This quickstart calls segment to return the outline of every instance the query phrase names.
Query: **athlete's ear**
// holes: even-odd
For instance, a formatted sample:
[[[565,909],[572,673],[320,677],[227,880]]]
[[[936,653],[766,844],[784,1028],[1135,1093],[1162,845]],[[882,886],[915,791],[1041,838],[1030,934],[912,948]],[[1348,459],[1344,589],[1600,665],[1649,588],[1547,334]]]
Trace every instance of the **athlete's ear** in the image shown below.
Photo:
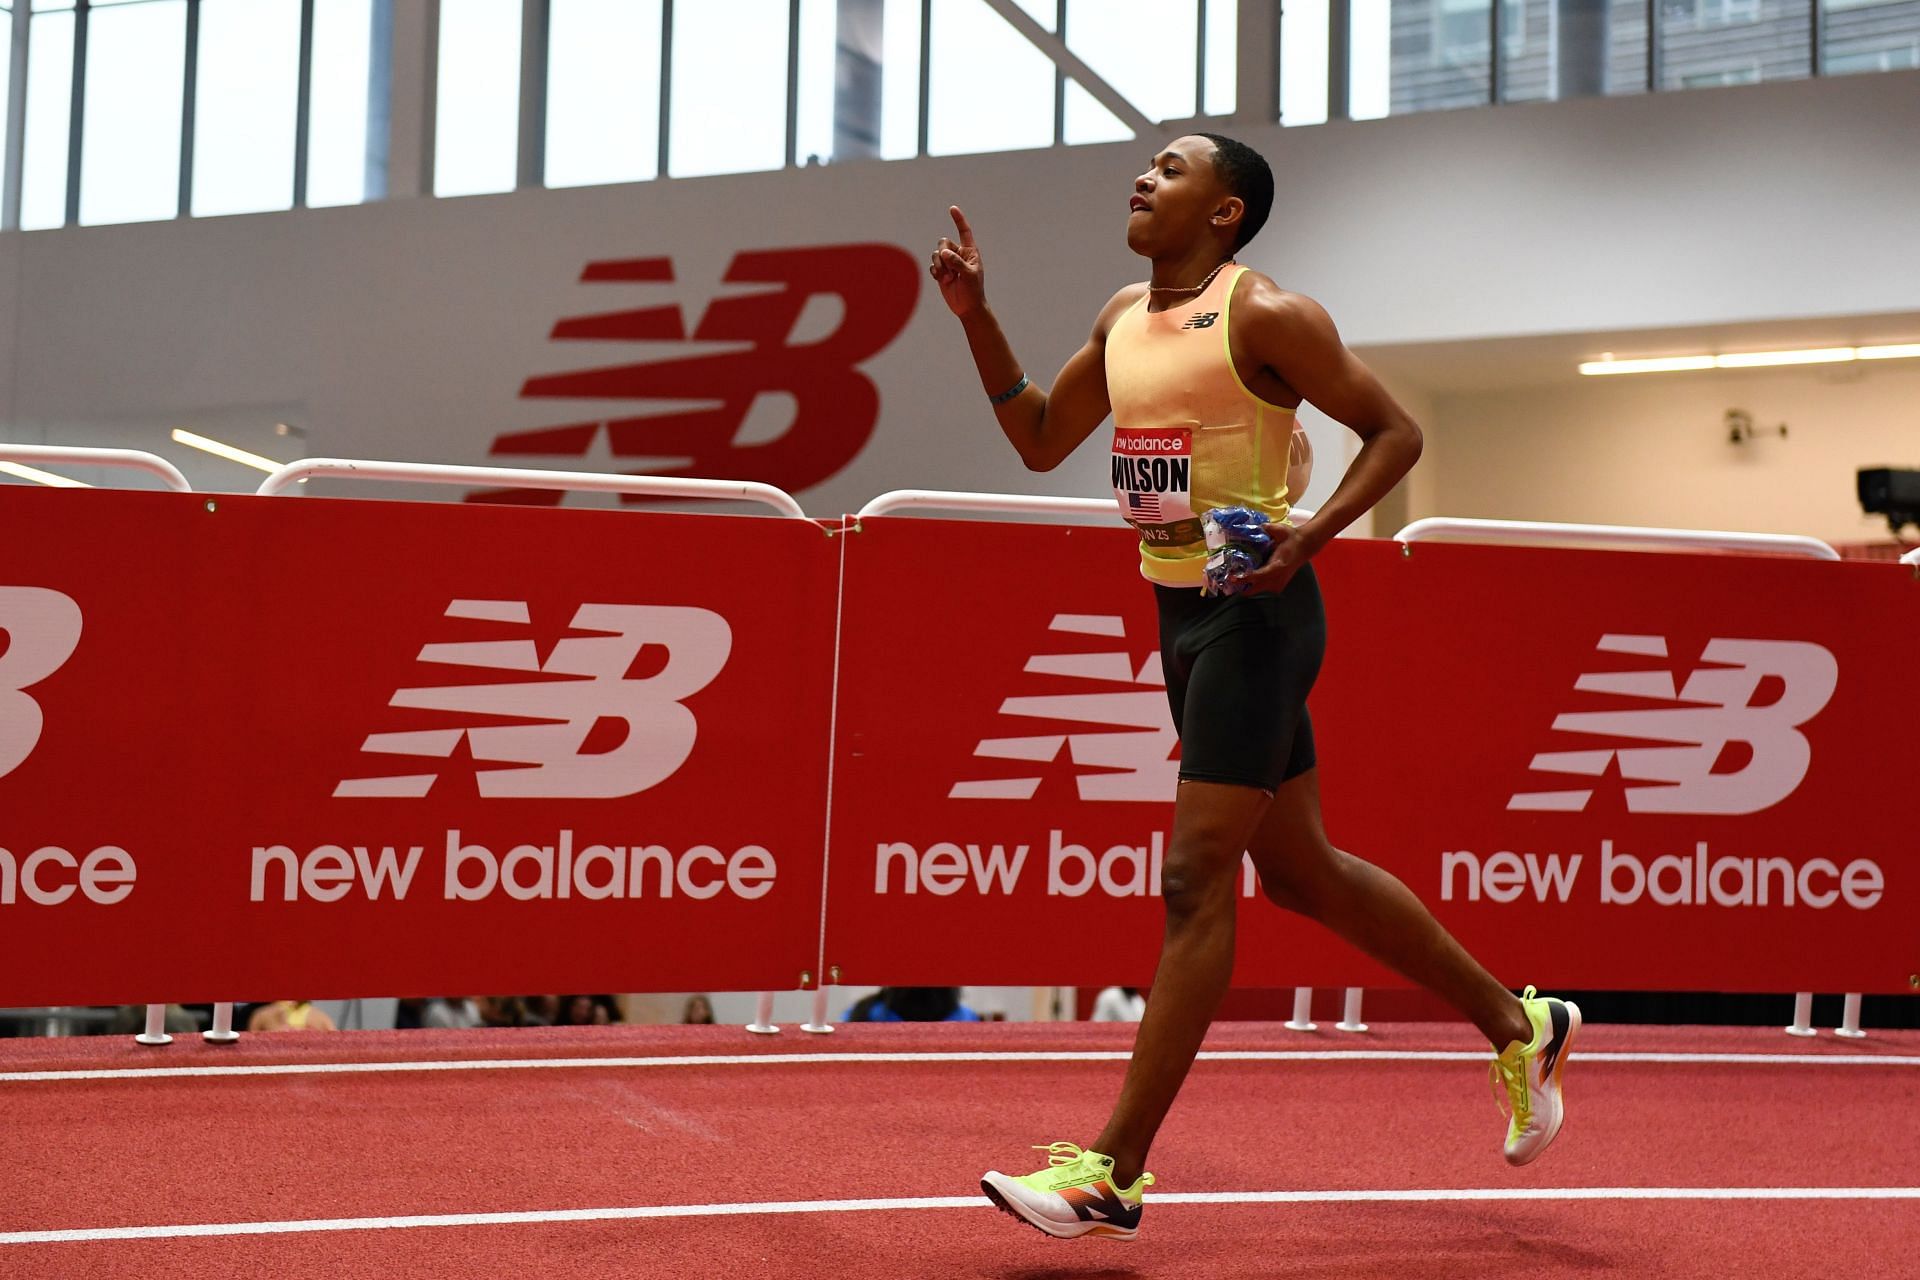
[[[1228,196],[1221,202],[1210,219],[1212,225],[1220,229],[1229,229],[1236,226],[1244,215],[1245,209],[1244,201],[1237,196]]]

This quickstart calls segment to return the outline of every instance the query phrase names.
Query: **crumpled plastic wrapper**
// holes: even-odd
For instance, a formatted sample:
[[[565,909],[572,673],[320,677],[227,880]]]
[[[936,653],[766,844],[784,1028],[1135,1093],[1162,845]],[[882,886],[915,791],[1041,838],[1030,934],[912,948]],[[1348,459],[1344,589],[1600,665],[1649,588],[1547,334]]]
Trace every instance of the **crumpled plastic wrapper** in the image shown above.
[[[1203,594],[1210,596],[1232,596],[1247,590],[1247,576],[1265,564],[1273,549],[1273,541],[1266,529],[1270,517],[1261,512],[1238,506],[1211,509],[1202,516],[1202,527],[1208,552],[1205,564]]]

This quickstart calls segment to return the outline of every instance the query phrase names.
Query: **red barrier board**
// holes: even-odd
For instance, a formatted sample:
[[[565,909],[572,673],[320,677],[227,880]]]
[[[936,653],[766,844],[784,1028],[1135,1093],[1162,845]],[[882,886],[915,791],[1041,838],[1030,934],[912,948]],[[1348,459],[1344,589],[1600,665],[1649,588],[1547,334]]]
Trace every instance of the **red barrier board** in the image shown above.
[[[1920,627],[1920,585],[1901,569],[1767,558],[1338,542],[1315,561],[1329,615],[1330,653],[1311,701],[1327,829],[1334,843],[1395,872],[1501,980],[1574,988],[1906,991],[1920,961],[1920,855],[1892,756],[1920,709],[1920,668],[1910,650]],[[1127,530],[870,518],[847,546],[826,960],[849,982],[1147,984],[1162,930],[1156,892],[1177,773],[1177,747],[1157,670],[1155,611]],[[1245,877],[1236,982],[1241,985],[1389,985],[1397,980],[1322,930],[1268,904]]]
[[[415,503],[9,489],[0,501],[0,1005],[489,992],[791,987],[816,959],[838,546],[814,523],[766,518]]]

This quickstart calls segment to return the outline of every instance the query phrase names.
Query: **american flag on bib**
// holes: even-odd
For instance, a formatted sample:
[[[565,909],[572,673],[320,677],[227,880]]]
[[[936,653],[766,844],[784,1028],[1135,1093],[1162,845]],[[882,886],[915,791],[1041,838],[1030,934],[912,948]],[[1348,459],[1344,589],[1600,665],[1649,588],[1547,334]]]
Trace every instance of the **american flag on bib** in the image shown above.
[[[1127,515],[1131,519],[1158,523],[1163,519],[1160,494],[1151,493],[1128,492]]]

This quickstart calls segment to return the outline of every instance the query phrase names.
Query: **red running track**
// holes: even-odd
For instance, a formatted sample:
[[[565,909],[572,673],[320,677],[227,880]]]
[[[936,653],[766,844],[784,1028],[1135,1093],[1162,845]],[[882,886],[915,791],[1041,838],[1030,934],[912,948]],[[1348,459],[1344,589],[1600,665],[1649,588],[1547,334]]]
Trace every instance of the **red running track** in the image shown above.
[[[1138,1241],[1050,1241],[994,1212],[976,1194],[983,1168],[1025,1171],[1039,1162],[1027,1143],[1092,1139],[1118,1085],[1124,1054],[1131,1029],[1089,1026],[853,1026],[830,1036],[750,1037],[735,1027],[251,1036],[228,1050],[187,1042],[147,1051],[123,1041],[20,1041],[0,1043],[0,1277],[342,1276],[473,1277],[988,1277],[999,1280],[1231,1277],[1920,1276],[1920,1034],[1880,1033],[1865,1042],[1793,1041],[1769,1031],[1588,1027],[1569,1067],[1567,1128],[1540,1164],[1513,1171],[1498,1156],[1503,1124],[1485,1080],[1484,1052],[1465,1028],[1384,1025],[1361,1037],[1234,1023],[1209,1038],[1206,1052],[1300,1056],[1203,1059],[1150,1162],[1160,1181]]]

